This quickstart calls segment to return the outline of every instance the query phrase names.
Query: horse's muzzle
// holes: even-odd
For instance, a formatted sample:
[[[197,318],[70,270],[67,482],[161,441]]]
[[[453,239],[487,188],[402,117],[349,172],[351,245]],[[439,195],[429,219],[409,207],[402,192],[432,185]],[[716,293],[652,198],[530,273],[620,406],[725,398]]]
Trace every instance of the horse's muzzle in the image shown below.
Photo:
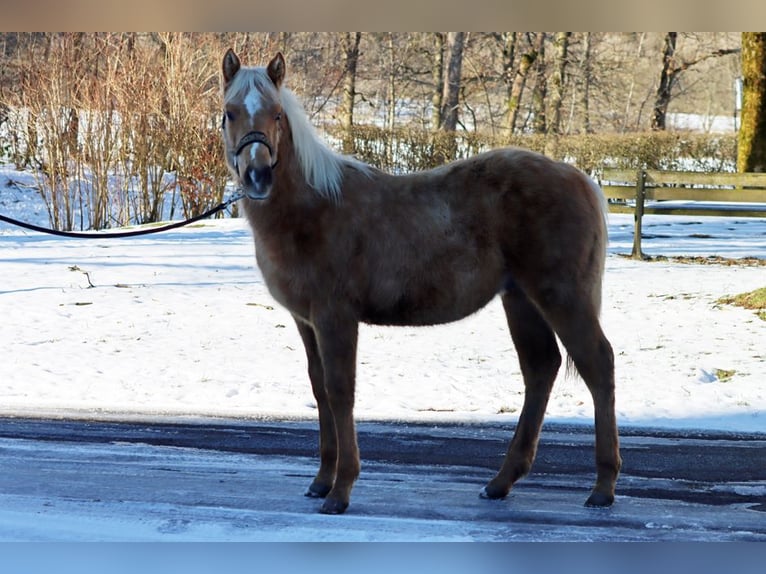
[[[263,200],[267,198],[273,183],[273,170],[277,163],[272,146],[263,132],[251,131],[241,138],[233,154],[234,166],[239,176],[242,188],[246,196],[252,200]],[[268,164],[253,165],[256,159],[256,153],[254,149],[250,150],[251,160],[248,164],[240,164],[240,156],[247,147],[261,144],[268,154],[266,158],[261,158],[261,162],[268,160]]]
[[[273,182],[273,176],[271,166],[255,167],[248,166],[241,177],[241,181],[242,189],[248,199],[260,201],[267,198],[271,189]]]

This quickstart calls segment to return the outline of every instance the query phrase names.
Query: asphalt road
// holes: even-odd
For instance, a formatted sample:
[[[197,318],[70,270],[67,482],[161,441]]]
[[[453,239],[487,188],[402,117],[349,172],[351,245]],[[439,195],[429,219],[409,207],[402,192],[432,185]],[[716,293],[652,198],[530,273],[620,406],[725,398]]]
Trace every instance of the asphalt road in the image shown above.
[[[583,506],[594,477],[591,428],[545,425],[533,471],[502,501],[481,500],[477,493],[493,475],[503,456],[514,427],[498,425],[424,425],[362,422],[358,426],[363,469],[345,516],[318,515],[319,501],[302,496],[317,467],[317,424],[299,421],[261,422],[242,421],[169,423],[73,421],[8,418],[0,420],[0,540],[250,540],[254,541],[391,540],[571,540],[766,541],[766,434],[703,433],[621,429],[621,450],[624,463],[613,508],[592,510]]]

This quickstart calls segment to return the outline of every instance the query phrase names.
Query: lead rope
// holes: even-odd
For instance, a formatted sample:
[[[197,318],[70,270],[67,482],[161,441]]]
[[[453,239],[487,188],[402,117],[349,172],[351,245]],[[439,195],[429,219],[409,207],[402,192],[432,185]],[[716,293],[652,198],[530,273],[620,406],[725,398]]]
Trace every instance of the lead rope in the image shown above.
[[[30,223],[20,221],[4,215],[0,214],[0,220],[29,230],[64,237],[92,239],[104,239],[133,237],[151,234],[158,233],[185,226],[200,220],[211,216],[218,212],[227,208],[232,204],[245,197],[245,193],[239,192],[234,196],[202,214],[185,220],[161,226],[137,230],[110,233],[62,231],[38,226]]]

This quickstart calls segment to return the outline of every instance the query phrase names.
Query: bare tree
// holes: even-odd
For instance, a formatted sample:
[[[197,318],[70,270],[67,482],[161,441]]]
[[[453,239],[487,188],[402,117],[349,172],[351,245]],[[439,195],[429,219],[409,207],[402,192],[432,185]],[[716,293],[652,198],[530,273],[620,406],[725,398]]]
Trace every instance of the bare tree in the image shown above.
[[[581,70],[582,76],[581,80],[582,86],[581,94],[582,114],[582,124],[584,133],[588,134],[593,132],[590,115],[590,89],[592,81],[592,77],[591,32],[584,32],[582,42],[582,51]]]
[[[547,129],[547,122],[545,105],[547,92],[547,78],[545,66],[546,65],[544,48],[546,35],[543,31],[538,34],[537,49],[537,56],[535,62],[535,84],[533,90],[532,104],[533,122],[533,131],[536,133],[546,133]]]
[[[550,104],[551,117],[548,129],[551,133],[558,134],[562,133],[561,126],[561,110],[564,97],[564,92],[566,68],[568,60],[568,51],[571,32],[556,32],[554,40],[554,67],[551,84],[552,88],[550,95]]]
[[[446,39],[446,80],[444,84],[444,88],[441,112],[441,120],[440,128],[445,131],[455,131],[457,125],[463,53],[465,38],[465,32],[448,32]]]
[[[342,41],[345,60],[345,74],[343,88],[343,99],[340,112],[341,124],[348,136],[354,123],[354,106],[356,94],[356,82],[357,68],[359,57],[359,46],[361,38],[361,32],[347,33],[343,35]],[[344,152],[349,153],[353,152],[353,141],[347,136],[344,140]]]
[[[505,87],[506,97],[506,108],[509,118],[511,114],[510,105],[512,98],[514,82],[516,75],[514,68],[516,51],[519,35],[517,32],[507,32],[500,34],[495,34],[495,39],[500,43],[502,54],[502,67],[501,78]],[[510,123],[505,123],[512,134],[513,127]]]
[[[652,130],[664,130],[666,127],[666,118],[667,110],[671,97],[671,92],[674,83],[680,70],[674,66],[674,59],[676,47],[677,32],[667,32],[665,36],[662,57],[662,68],[654,106],[654,110],[651,125]]]
[[[724,48],[701,54],[694,58],[688,60],[677,57],[676,50],[678,32],[667,32],[664,39],[662,58],[662,66],[659,84],[657,89],[651,125],[651,130],[665,130],[668,106],[673,96],[673,89],[679,79],[681,73],[707,59],[739,52],[740,48]]]
[[[397,90],[397,80],[399,73],[400,60],[397,56],[396,44],[394,34],[390,32],[386,34],[387,44],[387,50],[389,66],[386,101],[388,102],[387,108],[386,125],[388,129],[393,130],[395,126],[396,116],[396,108],[398,95]]]
[[[432,82],[434,86],[432,97],[432,113],[431,126],[435,129],[442,125],[442,103],[444,88],[444,62],[445,40],[445,34],[437,31],[434,35],[434,53],[432,62]]]
[[[511,135],[515,130],[521,101],[529,72],[538,56],[542,42],[544,39],[542,32],[535,36],[534,42],[532,42],[531,36],[527,33],[526,38],[528,45],[528,49],[521,55],[518,67],[514,76],[507,102],[508,116],[507,126]]]
[[[506,32],[496,38],[500,39],[502,50],[502,79],[509,93],[513,80],[513,71],[518,34],[517,32]]]

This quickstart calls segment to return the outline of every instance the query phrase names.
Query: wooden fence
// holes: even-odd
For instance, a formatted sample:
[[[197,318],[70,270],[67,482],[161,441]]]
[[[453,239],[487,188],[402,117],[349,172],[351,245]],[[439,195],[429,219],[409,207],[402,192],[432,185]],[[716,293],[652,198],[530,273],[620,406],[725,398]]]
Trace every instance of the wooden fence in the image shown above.
[[[631,256],[638,259],[646,258],[641,249],[641,229],[643,214],[709,215],[745,217],[766,217],[766,173],[712,173],[669,171],[645,169],[636,171],[623,169],[603,168],[600,174],[600,183],[608,201],[610,213],[634,213],[634,241]]]

